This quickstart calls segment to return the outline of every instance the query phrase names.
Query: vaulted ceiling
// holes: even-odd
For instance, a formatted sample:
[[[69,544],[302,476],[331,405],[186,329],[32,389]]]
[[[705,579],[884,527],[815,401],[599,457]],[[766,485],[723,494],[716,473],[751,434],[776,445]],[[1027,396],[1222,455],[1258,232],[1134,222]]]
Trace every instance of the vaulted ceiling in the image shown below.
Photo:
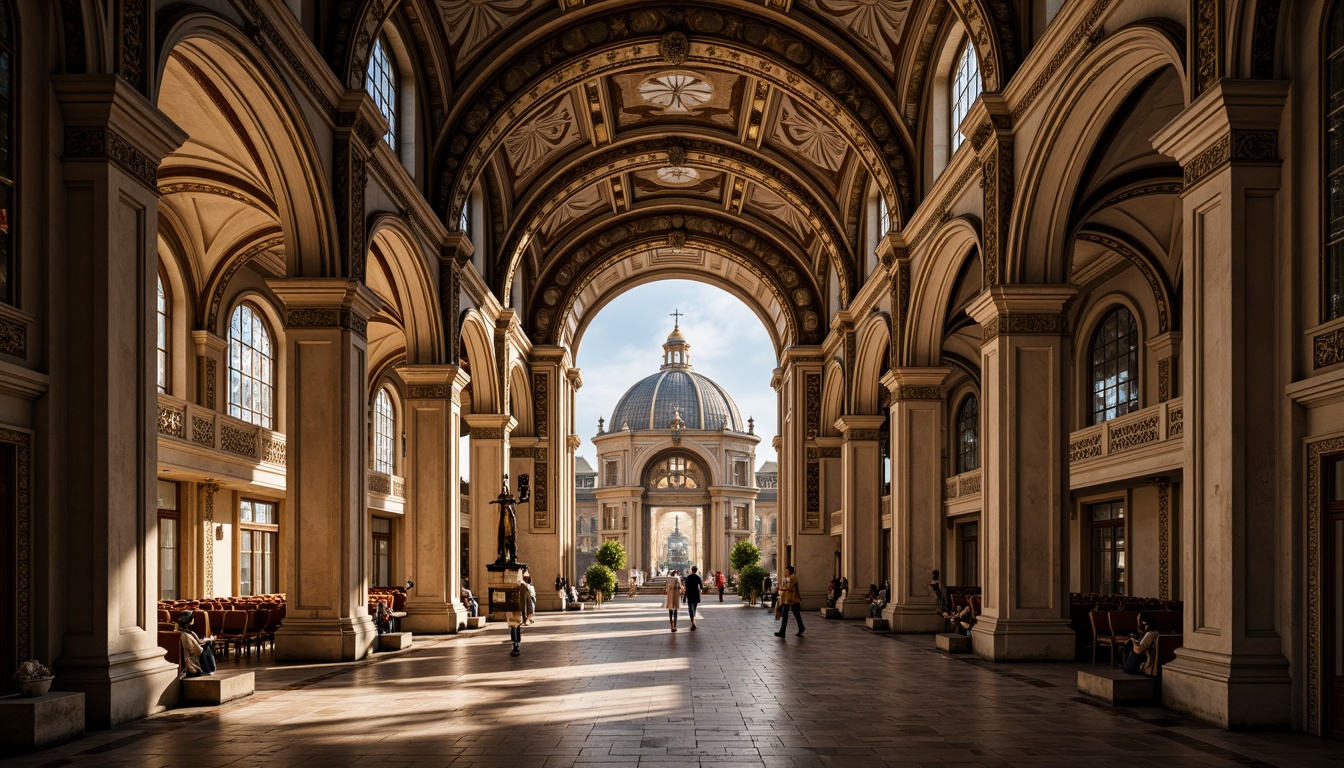
[[[523,280],[521,316],[538,341],[567,341],[584,322],[582,316],[634,280],[669,271],[730,286],[756,307],[781,343],[815,342],[826,332],[828,295],[847,303],[861,285],[870,202],[881,195],[897,228],[918,203],[917,139],[931,50],[953,21],[961,18],[993,74],[1016,63],[1015,3],[974,0],[763,0],[758,4],[726,0],[672,3],[583,0],[402,0],[402,13],[419,35],[431,29],[452,90],[435,127],[430,173],[432,201],[451,228],[476,188],[488,209],[486,279],[504,301],[516,295],[513,282]]]

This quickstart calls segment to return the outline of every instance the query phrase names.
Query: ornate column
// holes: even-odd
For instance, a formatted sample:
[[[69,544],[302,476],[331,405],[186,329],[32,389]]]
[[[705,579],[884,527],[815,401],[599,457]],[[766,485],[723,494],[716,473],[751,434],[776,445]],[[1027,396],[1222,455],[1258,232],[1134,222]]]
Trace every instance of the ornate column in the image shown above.
[[[199,593],[202,597],[208,598],[221,596],[216,589],[215,538],[215,497],[223,487],[212,479],[209,478],[199,486],[202,498],[202,506],[201,543],[203,591]],[[231,584],[226,584],[223,591],[225,596],[232,594]]]
[[[1075,637],[1067,625],[1068,593],[1063,556],[1067,530],[1067,492],[1065,387],[1069,350],[1062,310],[1074,293],[1072,286],[1034,285],[991,286],[967,309],[984,332],[981,350],[983,478],[983,614],[971,637],[976,655],[995,660],[1052,660],[1073,658]]]
[[[402,628],[415,634],[453,634],[466,623],[466,614],[460,603],[460,538],[461,516],[459,485],[461,459],[458,440],[461,430],[461,394],[470,377],[456,365],[405,365],[397,370],[406,385],[405,420],[409,450],[407,480],[406,539],[403,547],[410,577],[415,583],[406,605],[407,616],[401,622]]]
[[[820,407],[822,388],[822,351],[818,346],[796,346],[787,349],[771,383],[779,394],[781,440],[779,449],[780,479],[780,568],[794,564],[800,579],[804,607],[810,610],[823,606],[834,563],[828,516],[822,505],[822,477],[819,450],[813,447],[820,430]],[[809,457],[809,450],[817,453]]]
[[[1183,166],[1182,327],[1187,336],[1181,362],[1186,428],[1180,523],[1184,646],[1163,669],[1163,704],[1228,728],[1288,725],[1292,686],[1279,628],[1281,613],[1276,598],[1291,591],[1278,580],[1291,569],[1280,532],[1291,525],[1276,513],[1284,496],[1283,467],[1296,466],[1296,457],[1280,455],[1276,447],[1283,444],[1281,367],[1263,357],[1282,327],[1279,235],[1270,223],[1282,217],[1279,129],[1289,82],[1219,79],[1153,139],[1154,147]]]
[[[563,530],[567,528],[572,534],[574,525],[573,498],[574,478],[568,437],[571,431],[574,393],[582,384],[582,376],[573,368],[568,349],[556,346],[537,346],[532,349],[529,385],[536,443],[532,450],[532,501],[530,506],[520,505],[520,512],[529,511],[526,525],[519,524],[526,533],[526,544],[520,543],[520,557],[525,545],[526,558],[536,584],[550,585],[556,575],[562,572],[565,554]],[[553,589],[538,589],[538,610],[560,610],[561,604]]]
[[[885,420],[883,416],[848,415],[840,418],[835,425],[842,435],[841,456],[842,491],[841,502],[843,526],[841,571],[851,580],[848,598],[840,607],[845,618],[863,619],[869,616],[869,605],[866,598],[868,584],[876,582],[880,571],[879,562],[882,536],[881,521],[881,471],[880,428]]]
[[[945,623],[937,613],[935,599],[928,587],[932,571],[942,564],[943,485],[942,436],[945,421],[945,394],[942,384],[952,369],[939,367],[932,368],[902,367],[891,370],[882,382],[892,396],[890,405],[892,539],[890,571],[892,575],[891,599],[885,613],[894,632],[937,632]]]
[[[512,416],[505,414],[468,414],[462,417],[469,424],[471,530],[470,555],[471,561],[469,571],[472,591],[481,594],[488,583],[486,565],[496,561],[499,506],[490,504],[499,494],[503,477],[509,470],[510,434],[518,423]],[[533,486],[533,502],[518,506],[519,561],[527,564],[529,556],[523,538],[530,507],[535,507],[535,494],[537,489]],[[517,492],[517,479],[510,476],[510,488]],[[481,606],[482,616],[487,611],[487,605],[483,602]]]
[[[220,412],[222,385],[227,369],[225,357],[227,353],[227,341],[207,330],[196,330],[191,332],[196,358],[196,402],[203,407]]]
[[[157,169],[162,159],[186,138],[179,129],[124,81],[112,75],[52,76],[65,139],[59,169],[49,192],[57,228],[63,228],[64,250],[52,254],[51,313],[60,331],[51,342],[51,421],[54,439],[48,441],[52,465],[69,471],[61,492],[54,499],[52,528],[59,533],[51,552],[74,569],[47,597],[59,609],[49,649],[55,655],[60,690],[85,692],[88,726],[101,729],[147,715],[177,701],[176,671],[157,646],[156,420],[155,287],[157,272]]]
[[[358,281],[337,278],[268,279],[268,284],[285,305],[288,499],[280,508],[280,582],[287,595],[286,620],[275,636],[276,661],[341,661],[359,659],[368,654],[377,635],[367,609],[369,526],[366,503],[368,373],[366,332],[368,319],[381,307],[381,301]]]

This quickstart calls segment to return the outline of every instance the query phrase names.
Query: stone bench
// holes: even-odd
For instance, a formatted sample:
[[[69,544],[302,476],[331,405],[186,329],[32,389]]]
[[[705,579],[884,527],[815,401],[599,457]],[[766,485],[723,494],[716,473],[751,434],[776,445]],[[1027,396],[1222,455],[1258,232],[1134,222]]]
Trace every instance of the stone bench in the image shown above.
[[[77,692],[50,692],[42,696],[27,698],[0,698],[0,746],[24,751],[52,745],[82,737],[85,732],[85,694]]]
[[[1077,684],[1079,692],[1114,705],[1143,704],[1154,704],[1160,701],[1159,682],[1157,678],[1140,675],[1131,675],[1119,670],[1105,670],[1097,671],[1079,670],[1077,674]]]
[[[403,650],[411,647],[412,643],[412,633],[408,632],[389,632],[378,636],[379,651],[390,651]]]
[[[255,690],[255,676],[253,672],[220,673],[206,676],[183,678],[180,682],[180,702],[184,705],[217,705],[252,695]]]
[[[843,619],[843,614],[839,609],[832,607],[821,607],[820,612],[823,619]]]
[[[953,654],[966,653],[970,653],[972,649],[971,641],[970,637],[954,633],[938,633],[936,636],[936,642],[938,650]]]
[[[885,618],[880,618],[868,617],[865,621],[868,629],[875,631],[887,632],[890,631],[890,622]]]
[[[487,617],[484,616],[466,617],[466,629],[477,629],[484,628],[487,624]]]

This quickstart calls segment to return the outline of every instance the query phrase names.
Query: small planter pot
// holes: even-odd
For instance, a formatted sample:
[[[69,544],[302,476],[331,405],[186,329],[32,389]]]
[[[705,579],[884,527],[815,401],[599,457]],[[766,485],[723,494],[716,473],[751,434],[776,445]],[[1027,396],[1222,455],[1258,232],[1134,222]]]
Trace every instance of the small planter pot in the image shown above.
[[[54,680],[54,675],[49,677],[28,681],[17,682],[17,686],[22,696],[27,697],[35,697],[42,696],[48,693]]]

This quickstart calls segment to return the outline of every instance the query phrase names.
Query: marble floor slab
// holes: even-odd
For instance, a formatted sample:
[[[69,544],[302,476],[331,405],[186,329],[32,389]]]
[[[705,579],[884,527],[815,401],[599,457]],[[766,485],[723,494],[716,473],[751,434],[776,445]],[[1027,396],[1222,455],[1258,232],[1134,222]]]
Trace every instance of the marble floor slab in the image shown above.
[[[275,665],[268,654],[222,665],[256,672],[256,695],[220,706],[179,709],[51,749],[3,761],[5,768],[62,768],[70,766],[161,768],[402,766],[408,768],[608,766],[755,767],[1010,765],[1049,766],[1344,766],[1344,743],[1288,733],[1226,733],[1156,707],[1111,708],[1078,695],[1075,664],[998,664],[938,653],[932,636],[875,635],[858,622],[805,617],[807,633],[777,638],[771,613],[732,601],[703,603],[697,631],[691,633],[683,610],[677,634],[670,633],[660,597],[610,601],[599,611],[539,615],[537,625],[526,628],[522,656],[510,657],[506,629],[498,624],[452,637],[416,637],[413,648],[347,664]]]

